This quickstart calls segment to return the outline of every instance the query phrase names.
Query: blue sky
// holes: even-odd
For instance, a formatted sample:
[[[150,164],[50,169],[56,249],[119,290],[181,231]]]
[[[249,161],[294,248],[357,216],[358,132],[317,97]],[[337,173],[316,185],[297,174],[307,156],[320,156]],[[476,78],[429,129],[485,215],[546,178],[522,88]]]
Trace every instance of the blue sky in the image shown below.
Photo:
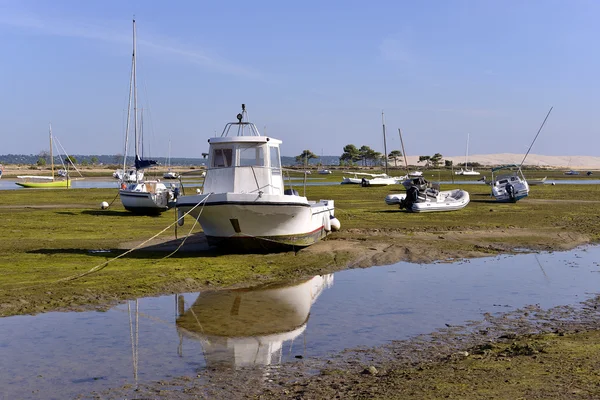
[[[170,137],[173,157],[199,157],[207,148],[207,138],[221,132],[225,123],[234,120],[242,102],[247,104],[250,118],[267,135],[283,140],[282,154],[293,156],[308,148],[317,154],[339,155],[346,144],[366,145],[383,152],[381,112],[385,111],[388,151],[401,148],[397,130],[401,127],[408,155],[464,155],[466,138],[470,134],[469,154],[525,153],[550,106],[555,107],[531,153],[550,155],[600,155],[600,53],[598,49],[600,2],[594,0],[482,1],[277,1],[235,2],[175,1],[14,1],[0,0],[0,154],[16,153],[35,154],[48,148],[47,122],[52,122],[54,133],[70,154],[122,154],[131,58],[131,20],[135,14],[138,34],[138,72],[140,107],[144,108],[146,152],[156,157],[166,157]]]

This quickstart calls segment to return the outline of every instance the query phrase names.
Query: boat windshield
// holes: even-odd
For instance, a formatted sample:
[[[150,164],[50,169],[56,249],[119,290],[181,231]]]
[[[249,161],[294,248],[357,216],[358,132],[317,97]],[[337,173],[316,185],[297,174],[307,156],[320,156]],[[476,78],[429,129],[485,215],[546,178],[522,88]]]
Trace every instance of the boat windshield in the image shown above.
[[[232,148],[217,148],[213,150],[212,165],[214,167],[228,167],[232,166],[232,158],[233,152]]]
[[[250,145],[239,145],[239,166],[265,166],[264,145],[259,145],[254,144]]]

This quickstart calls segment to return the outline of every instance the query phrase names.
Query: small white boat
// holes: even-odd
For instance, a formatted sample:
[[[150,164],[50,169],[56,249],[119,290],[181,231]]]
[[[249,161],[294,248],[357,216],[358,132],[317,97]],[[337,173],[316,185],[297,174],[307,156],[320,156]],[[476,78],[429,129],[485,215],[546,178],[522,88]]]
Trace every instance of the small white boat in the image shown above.
[[[475,171],[472,167],[470,171],[468,168],[468,159],[469,139],[469,135],[470,137],[469,133],[467,136],[466,153],[465,159],[464,170],[462,167],[459,171],[455,171],[455,175],[471,176],[475,176],[480,175],[480,172]]]
[[[177,179],[179,178],[179,174],[173,171],[169,170],[163,174],[163,178],[168,179]]]
[[[492,196],[499,202],[515,202],[527,196],[529,192],[529,186],[519,165],[504,165],[492,169],[492,179],[491,183],[492,189]],[[511,173],[513,174],[494,175],[495,172],[503,170],[509,170],[517,168]]]
[[[570,170],[563,173],[566,175],[579,175],[580,173],[578,171],[572,170]]]
[[[327,169],[320,169],[322,170],[318,170],[318,174],[322,174],[327,175],[325,174],[330,174],[333,172]]]
[[[0,179],[2,178],[3,168],[2,164],[0,164]]]
[[[419,177],[423,176],[423,172],[421,171],[411,171],[413,172],[409,172],[408,175],[410,177]]]
[[[547,178],[548,177],[545,177],[541,179],[531,179],[527,180],[527,183],[530,185],[528,186],[536,185],[540,185],[544,184]]]
[[[284,249],[308,246],[327,236],[331,231],[339,229],[339,222],[334,216],[334,200],[310,201],[293,190],[284,188],[280,154],[280,140],[261,135],[253,123],[245,121],[247,114],[244,104],[241,112],[237,116],[238,122],[227,123],[220,137],[209,138],[208,167],[203,187],[203,194],[180,196],[177,200],[177,207],[180,218],[188,213],[198,220],[210,245],[228,245],[232,251]]]
[[[459,210],[465,207],[470,202],[470,197],[467,191],[460,189],[456,189],[448,191],[439,191],[435,189],[429,188],[423,191],[419,190],[416,186],[412,186],[405,194],[391,194],[385,197],[386,204],[391,205],[400,205],[400,209],[405,209],[412,212],[430,212],[453,211]]]
[[[371,178],[371,179],[361,178],[361,184],[363,187],[367,187],[386,186],[401,183],[406,177],[393,177],[383,174],[383,176]]]
[[[135,168],[128,168],[124,174],[123,169],[118,169],[113,172],[112,176],[116,179],[123,182],[136,182],[144,180],[144,172],[140,170],[136,170]]]
[[[362,182],[363,178],[368,179],[379,178],[383,178],[388,176],[385,174],[376,174],[356,172],[351,172],[352,173],[349,173],[353,176],[347,177],[344,176],[341,182],[341,184],[362,184]]]
[[[480,172],[475,171],[472,169],[470,170],[461,168],[459,171],[455,171],[455,175],[472,176],[476,176],[480,175]]]

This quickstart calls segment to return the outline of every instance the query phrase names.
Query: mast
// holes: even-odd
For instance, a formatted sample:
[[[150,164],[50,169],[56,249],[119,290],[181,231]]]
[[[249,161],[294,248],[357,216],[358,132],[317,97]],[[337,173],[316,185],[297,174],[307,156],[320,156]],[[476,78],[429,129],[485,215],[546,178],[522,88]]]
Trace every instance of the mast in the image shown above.
[[[466,148],[465,165],[465,171],[469,170],[468,169],[468,156],[469,140],[469,136],[470,134],[468,132]]]
[[[54,179],[54,168],[53,149],[53,143],[52,134],[51,123],[49,123],[49,131],[50,151],[51,168],[52,174],[52,179]]]
[[[128,103],[126,123],[126,132],[124,153],[123,160],[123,179],[124,181],[127,166],[126,162],[128,149],[128,141],[130,126],[132,98],[133,86],[133,82],[135,59],[135,40],[134,43],[134,49],[132,53],[132,64],[130,78],[130,82]],[[135,19],[134,21],[134,39],[135,37]]]
[[[407,175],[408,177],[409,171],[408,165],[407,161],[407,158],[404,147],[403,140],[400,127],[398,128],[401,144],[403,156],[405,163],[405,164]]]
[[[134,18],[133,23],[133,45],[132,64],[133,86],[133,103],[134,111],[133,115],[134,121],[134,129],[135,151],[136,162],[137,161],[139,152],[138,134],[137,107],[137,92],[136,69],[136,23]],[[136,183],[139,182],[137,170],[136,166]]]
[[[388,172],[388,160],[386,144],[386,133],[385,126],[384,113],[382,109],[382,117],[383,137],[384,149],[385,169],[385,173],[387,176]]]

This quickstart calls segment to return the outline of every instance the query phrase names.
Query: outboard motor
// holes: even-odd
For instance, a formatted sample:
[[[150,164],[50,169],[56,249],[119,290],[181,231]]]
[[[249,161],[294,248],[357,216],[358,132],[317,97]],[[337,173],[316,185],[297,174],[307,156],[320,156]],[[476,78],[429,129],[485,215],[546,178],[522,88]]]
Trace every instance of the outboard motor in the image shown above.
[[[361,186],[364,187],[365,187],[369,186],[369,182],[364,178],[362,178],[361,182]]]
[[[400,209],[401,209],[405,208],[409,210],[412,206],[412,205],[418,201],[419,188],[415,186],[411,186],[411,187],[407,189],[406,195],[405,199],[401,201],[400,205]]]
[[[511,201],[515,201],[515,190],[513,185],[509,183],[507,183],[505,187],[506,193],[508,194],[509,198]]]

